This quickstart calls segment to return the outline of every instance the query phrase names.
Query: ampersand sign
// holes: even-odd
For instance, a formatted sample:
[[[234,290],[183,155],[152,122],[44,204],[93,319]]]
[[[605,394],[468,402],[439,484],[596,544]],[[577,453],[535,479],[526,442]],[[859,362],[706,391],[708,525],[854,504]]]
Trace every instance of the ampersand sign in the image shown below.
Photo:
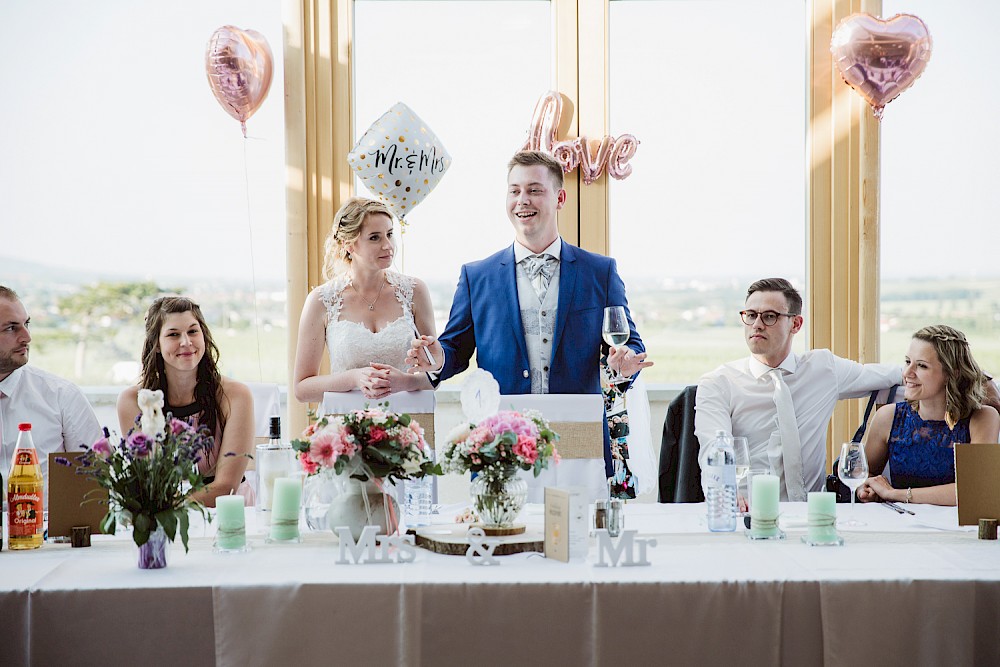
[[[499,544],[499,540],[493,539],[486,539],[484,531],[480,528],[471,528],[467,534],[467,539],[470,546],[467,550],[466,557],[472,565],[499,565],[499,561],[493,556],[493,552]]]

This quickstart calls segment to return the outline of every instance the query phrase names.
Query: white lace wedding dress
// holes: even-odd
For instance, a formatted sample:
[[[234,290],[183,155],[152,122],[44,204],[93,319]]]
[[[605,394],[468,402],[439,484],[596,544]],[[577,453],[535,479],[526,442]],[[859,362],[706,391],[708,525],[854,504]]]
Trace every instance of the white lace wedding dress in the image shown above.
[[[412,309],[414,282],[413,278],[387,270],[386,275],[389,286],[402,307],[402,315],[374,333],[361,323],[340,319],[344,290],[350,285],[350,278],[346,276],[335,277],[320,287],[320,297],[327,310],[326,336],[332,374],[368,366],[373,362],[390,365],[404,371],[406,366],[405,358],[415,334],[415,324]]]

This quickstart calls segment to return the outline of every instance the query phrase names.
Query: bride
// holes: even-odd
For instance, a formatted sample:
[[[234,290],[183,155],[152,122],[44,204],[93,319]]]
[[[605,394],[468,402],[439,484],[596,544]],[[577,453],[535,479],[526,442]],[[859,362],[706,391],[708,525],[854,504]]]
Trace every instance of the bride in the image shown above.
[[[410,342],[417,334],[435,336],[435,330],[429,290],[423,281],[389,270],[395,253],[392,218],[387,208],[378,201],[355,197],[347,201],[334,217],[335,224],[325,242],[324,275],[328,282],[311,291],[301,313],[294,373],[294,395],[299,402],[321,402],[324,392],[343,392],[359,389],[367,399],[380,399],[394,392],[432,389],[431,383],[425,374],[413,375],[405,372],[405,361]],[[320,375],[319,369],[324,346],[329,350],[330,374]]]

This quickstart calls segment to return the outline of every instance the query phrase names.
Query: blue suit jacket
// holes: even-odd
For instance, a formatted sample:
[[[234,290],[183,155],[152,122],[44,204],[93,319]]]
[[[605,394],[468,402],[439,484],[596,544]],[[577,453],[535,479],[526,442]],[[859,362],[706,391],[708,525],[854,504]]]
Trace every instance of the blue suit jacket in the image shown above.
[[[466,369],[473,353],[477,353],[477,365],[496,377],[502,394],[530,394],[530,377],[526,377],[529,365],[517,293],[513,245],[489,257],[463,266],[447,326],[439,339],[445,353],[445,362],[438,378],[444,380]],[[549,374],[549,393],[601,393],[599,360],[602,350],[608,349],[602,339],[603,310],[606,306],[625,305],[630,329],[629,347],[637,353],[643,352],[644,348],[628,310],[624,284],[618,274],[615,259],[585,251],[563,241],[561,248],[558,307]],[[610,461],[607,431],[605,424],[605,460]]]

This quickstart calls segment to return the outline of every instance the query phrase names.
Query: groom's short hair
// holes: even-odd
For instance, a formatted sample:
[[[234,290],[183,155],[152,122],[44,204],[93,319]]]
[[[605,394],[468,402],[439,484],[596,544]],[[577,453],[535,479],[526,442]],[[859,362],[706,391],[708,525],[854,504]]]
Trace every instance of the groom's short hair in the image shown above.
[[[539,165],[545,167],[551,174],[557,191],[563,189],[564,184],[563,171],[562,165],[551,155],[542,151],[530,150],[532,151],[521,151],[515,154],[508,163],[508,175],[515,166],[534,166]]]

